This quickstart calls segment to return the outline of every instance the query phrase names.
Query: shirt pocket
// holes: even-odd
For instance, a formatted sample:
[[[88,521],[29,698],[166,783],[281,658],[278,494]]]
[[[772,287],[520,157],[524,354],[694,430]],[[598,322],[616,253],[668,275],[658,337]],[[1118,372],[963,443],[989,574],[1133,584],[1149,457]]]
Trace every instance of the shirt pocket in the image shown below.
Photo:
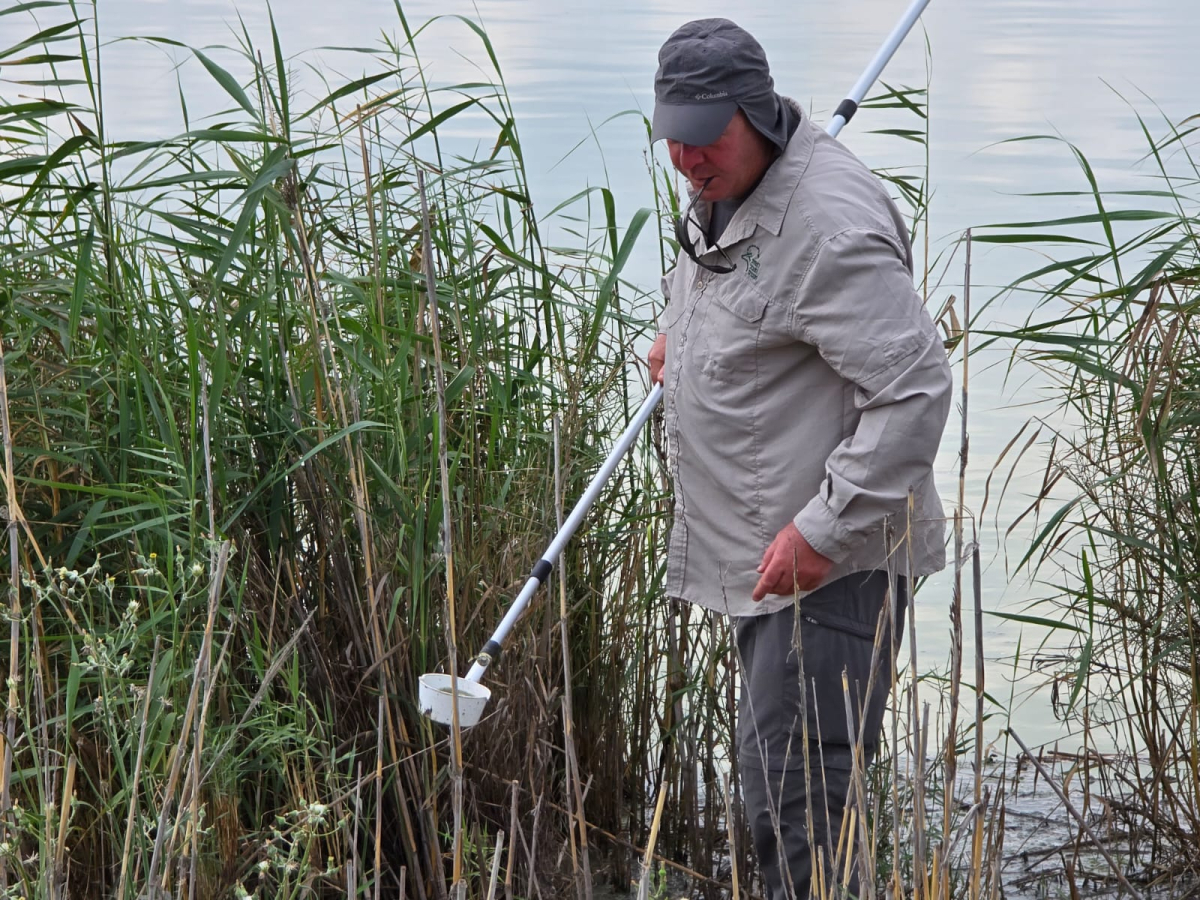
[[[703,299],[705,314],[698,335],[700,372],[714,381],[731,384],[745,383],[756,377],[762,324],[770,299],[736,272],[714,279]]]

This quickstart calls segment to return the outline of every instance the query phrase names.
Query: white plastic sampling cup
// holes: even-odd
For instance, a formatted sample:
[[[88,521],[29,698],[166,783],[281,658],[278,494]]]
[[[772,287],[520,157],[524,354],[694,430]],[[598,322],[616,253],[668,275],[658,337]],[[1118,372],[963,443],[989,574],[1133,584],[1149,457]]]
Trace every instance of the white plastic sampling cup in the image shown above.
[[[460,727],[467,728],[477,724],[491,695],[490,689],[477,682],[458,676],[452,690],[452,676],[442,673],[429,673],[419,677],[419,701],[421,713],[443,725],[453,725],[453,689],[457,690],[459,722]]]

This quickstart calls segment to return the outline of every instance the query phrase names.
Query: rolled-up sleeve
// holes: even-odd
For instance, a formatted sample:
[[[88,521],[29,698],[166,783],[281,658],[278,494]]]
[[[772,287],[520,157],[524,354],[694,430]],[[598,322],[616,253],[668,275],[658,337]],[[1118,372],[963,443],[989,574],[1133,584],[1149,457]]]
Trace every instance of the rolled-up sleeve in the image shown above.
[[[860,415],[855,429],[829,455],[820,489],[794,518],[796,527],[815,550],[837,563],[859,548],[886,518],[903,512],[909,492],[932,477],[932,469],[951,404],[952,378],[943,344],[914,287],[903,248],[884,234],[863,230],[842,232],[824,242],[794,294],[789,317],[793,337],[815,346],[823,359],[854,388],[854,406]]]

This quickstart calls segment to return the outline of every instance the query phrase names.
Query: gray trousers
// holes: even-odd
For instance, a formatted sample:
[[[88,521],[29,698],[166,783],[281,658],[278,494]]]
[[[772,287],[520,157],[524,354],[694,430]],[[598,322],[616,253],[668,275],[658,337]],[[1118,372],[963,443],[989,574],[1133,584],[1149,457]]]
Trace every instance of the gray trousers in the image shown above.
[[[844,886],[851,895],[858,894],[857,863],[852,854],[855,841],[845,842],[839,856],[839,839],[852,769],[854,739],[862,728],[864,763],[868,764],[876,752],[893,675],[892,650],[902,633],[907,594],[904,579],[897,579],[894,626],[886,625],[878,655],[874,653],[875,628],[889,595],[887,573],[877,571],[852,574],[833,582],[775,614],[738,618],[734,625],[742,678],[737,730],[737,751],[743,786],[743,796],[768,900],[807,900],[812,882],[815,853],[823,856],[826,888],[842,884],[849,853],[851,878]],[[851,720],[848,724],[843,671],[850,691]],[[875,655],[875,677],[870,696],[866,696]],[[811,805],[812,833],[808,830]]]

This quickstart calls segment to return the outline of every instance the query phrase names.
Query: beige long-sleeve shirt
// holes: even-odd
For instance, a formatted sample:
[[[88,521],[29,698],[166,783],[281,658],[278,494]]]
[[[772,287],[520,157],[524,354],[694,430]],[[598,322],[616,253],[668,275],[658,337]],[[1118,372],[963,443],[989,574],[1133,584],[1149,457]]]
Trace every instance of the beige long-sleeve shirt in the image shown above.
[[[727,275],[705,271],[683,254],[662,282],[667,303],[659,323],[666,334],[665,421],[676,504],[668,554],[667,594],[734,615],[756,615],[776,611],[793,598],[776,596],[757,603],[750,598],[764,550],[790,519],[815,550],[835,562],[828,581],[854,572],[887,567],[890,548],[900,574],[925,575],[945,566],[944,516],[931,471],[951,403],[952,378],[942,342],[913,285],[911,252],[902,218],[879,181],[850,151],[804,119],[752,194],[740,206],[718,241],[737,268]],[[718,265],[726,261],[694,228],[701,260]],[[911,488],[915,502],[911,517],[906,507]]]

